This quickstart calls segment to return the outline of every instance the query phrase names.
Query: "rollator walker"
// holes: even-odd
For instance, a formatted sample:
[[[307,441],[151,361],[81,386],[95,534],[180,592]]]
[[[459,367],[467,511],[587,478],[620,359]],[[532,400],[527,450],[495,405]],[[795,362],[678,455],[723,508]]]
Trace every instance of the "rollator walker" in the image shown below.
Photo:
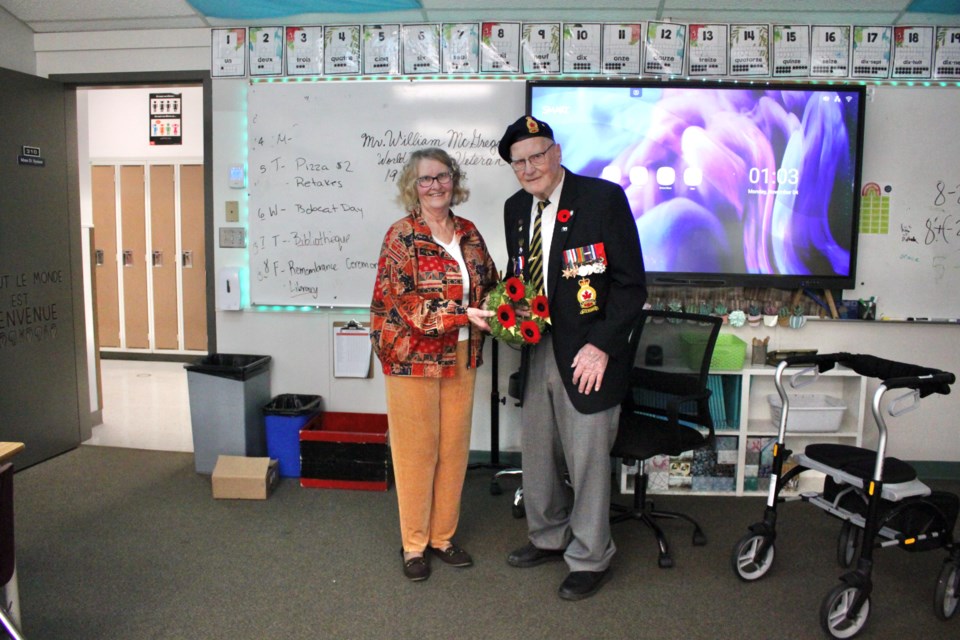
[[[916,470],[906,462],[885,455],[887,444],[887,415],[894,418],[919,407],[921,400],[933,394],[948,394],[956,376],[951,373],[865,355],[838,353],[819,355],[800,355],[787,358],[778,364],[774,382],[782,404],[778,437],[774,445],[770,488],[762,521],[749,526],[750,532],[735,544],[731,558],[734,571],[744,581],[757,581],[771,569],[775,555],[777,504],[791,500],[804,500],[842,521],[837,544],[838,563],[849,571],[840,576],[840,583],[823,598],[819,614],[822,629],[832,638],[852,638],[865,627],[870,611],[874,549],[897,547],[909,551],[946,550],[946,555],[935,588],[934,611],[941,620],[948,620],[956,614],[960,597],[960,549],[952,537],[958,511],[958,498],[955,494],[932,490],[917,478]],[[811,444],[793,457],[797,465],[783,473],[784,463],[793,453],[784,446],[791,405],[785,382],[794,390],[815,383],[821,374],[839,364],[863,376],[882,381],[872,398],[872,413],[880,433],[876,450],[841,444]],[[823,492],[805,492],[787,498],[780,494],[793,479],[808,470],[825,474]],[[884,407],[885,395],[897,389],[907,390],[888,401]],[[803,368],[784,379],[789,366]]]

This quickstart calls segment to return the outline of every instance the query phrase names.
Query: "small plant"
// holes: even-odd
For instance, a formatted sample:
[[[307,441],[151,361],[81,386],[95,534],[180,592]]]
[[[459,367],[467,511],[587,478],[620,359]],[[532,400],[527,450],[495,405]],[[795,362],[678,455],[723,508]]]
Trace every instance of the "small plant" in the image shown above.
[[[789,326],[789,322],[791,314],[790,308],[783,304],[778,310],[778,325],[785,327]]]

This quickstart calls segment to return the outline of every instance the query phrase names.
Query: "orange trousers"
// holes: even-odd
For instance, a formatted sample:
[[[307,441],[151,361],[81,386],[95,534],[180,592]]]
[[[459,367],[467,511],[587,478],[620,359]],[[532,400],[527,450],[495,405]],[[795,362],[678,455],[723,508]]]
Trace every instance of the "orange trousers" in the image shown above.
[[[434,378],[399,376],[385,376],[385,383],[390,445],[399,510],[402,545],[405,552],[422,552],[427,546],[444,547],[452,538],[458,526],[462,490],[468,461],[476,370],[465,366],[469,358],[467,340],[458,343],[456,376],[446,378]]]

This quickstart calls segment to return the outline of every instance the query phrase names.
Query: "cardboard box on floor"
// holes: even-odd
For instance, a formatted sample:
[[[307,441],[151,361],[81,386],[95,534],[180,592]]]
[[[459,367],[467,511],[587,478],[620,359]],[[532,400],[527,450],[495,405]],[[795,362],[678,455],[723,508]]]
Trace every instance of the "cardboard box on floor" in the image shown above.
[[[212,476],[212,490],[214,499],[266,499],[278,481],[278,461],[263,457],[251,457],[219,455]]]

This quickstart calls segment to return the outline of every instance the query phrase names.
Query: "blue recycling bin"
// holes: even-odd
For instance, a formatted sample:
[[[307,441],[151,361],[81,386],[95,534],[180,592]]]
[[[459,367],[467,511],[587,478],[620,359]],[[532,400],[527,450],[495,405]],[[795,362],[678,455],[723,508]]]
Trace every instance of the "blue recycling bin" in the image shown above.
[[[299,432],[304,425],[322,410],[322,397],[317,395],[283,394],[276,397],[263,408],[265,422],[267,451],[270,458],[278,460],[279,475],[283,477],[300,477],[301,473]]]
[[[266,455],[266,448],[262,408],[270,399],[270,356],[234,354],[211,354],[192,363],[186,364],[196,472],[211,475],[219,455],[261,457]]]

